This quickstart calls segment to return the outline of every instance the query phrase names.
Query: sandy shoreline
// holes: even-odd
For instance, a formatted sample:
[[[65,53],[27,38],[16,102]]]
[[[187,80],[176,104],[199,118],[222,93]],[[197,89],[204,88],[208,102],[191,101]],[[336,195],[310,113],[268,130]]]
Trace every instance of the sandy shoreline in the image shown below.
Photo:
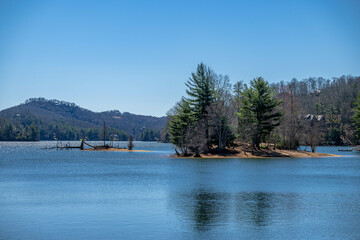
[[[241,147],[236,147],[235,149],[231,150],[221,153],[212,152],[205,154],[201,154],[201,158],[303,158],[326,157],[337,157],[341,155],[321,153],[316,152],[314,153],[305,151],[295,150],[273,150],[263,149],[259,151],[252,151],[248,149],[245,149]],[[190,158],[194,158],[192,155]],[[183,158],[189,158],[188,156]]]
[[[226,152],[212,152],[205,154],[201,154],[201,158],[207,159],[210,158],[304,158],[327,157],[337,157],[341,155],[321,153],[316,152],[314,153],[305,151],[295,150],[273,150],[263,149],[259,151],[253,151],[250,149],[242,147],[237,147],[231,150],[227,150]],[[121,152],[154,152],[147,150],[131,150],[120,148],[96,149],[89,148],[81,151],[98,151]],[[185,157],[180,156],[179,158],[194,158],[193,156]],[[173,157],[177,157],[175,154]]]

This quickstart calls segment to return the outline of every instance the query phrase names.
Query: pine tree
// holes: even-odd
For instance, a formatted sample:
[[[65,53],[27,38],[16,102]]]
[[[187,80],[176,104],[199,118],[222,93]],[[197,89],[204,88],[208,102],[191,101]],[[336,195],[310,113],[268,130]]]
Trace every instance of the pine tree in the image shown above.
[[[33,122],[30,126],[30,133],[31,131],[30,140],[33,141],[39,141],[40,139],[40,133],[38,128]]]
[[[196,120],[195,115],[190,106],[189,102],[184,99],[182,99],[179,103],[178,102],[172,111],[172,113],[167,113],[170,120],[169,125],[170,140],[184,155],[188,155],[189,147],[189,141],[188,137],[191,130],[195,124]]]
[[[358,94],[357,101],[355,102],[354,115],[352,117],[353,123],[355,127],[355,134],[358,140],[359,138],[360,140],[360,90]]]
[[[193,107],[196,114],[199,119],[202,115],[207,114],[207,107],[213,102],[214,98],[214,82],[213,73],[211,69],[201,62],[197,67],[196,73],[192,73],[191,77],[185,84],[188,88],[186,91],[190,98],[187,99],[192,107]]]
[[[255,149],[259,149],[260,144],[264,137],[271,133],[274,129],[274,128],[280,124],[280,119],[283,114],[276,110],[276,108],[280,103],[274,96],[275,94],[274,90],[263,78],[259,77],[251,81],[249,89],[246,85],[243,91],[241,91],[240,106],[240,111],[238,115],[241,120],[247,123],[248,128],[252,141],[252,145]]]
[[[208,113],[208,109],[211,104],[214,100],[215,96],[214,87],[214,74],[212,70],[204,64],[200,63],[197,67],[196,73],[192,73],[191,77],[185,84],[187,87],[186,93],[190,97],[186,99],[189,103],[192,108],[195,114],[197,121],[204,121],[204,128],[207,145],[209,144],[209,134]]]

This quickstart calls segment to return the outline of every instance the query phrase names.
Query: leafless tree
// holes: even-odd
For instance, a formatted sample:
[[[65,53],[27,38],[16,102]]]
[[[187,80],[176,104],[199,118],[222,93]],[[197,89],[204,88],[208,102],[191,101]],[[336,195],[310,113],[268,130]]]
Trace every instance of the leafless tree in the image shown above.
[[[235,111],[237,100],[236,102],[231,92],[232,88],[229,77],[226,75],[218,75],[215,79],[215,98],[214,102],[210,105],[208,110],[210,122],[212,133],[217,141],[218,149],[223,150],[225,149],[229,138],[233,133],[232,126],[236,124],[236,118]],[[241,87],[238,82],[237,86]]]
[[[305,123],[304,128],[304,133],[303,131],[304,137],[304,142],[306,146],[310,146],[313,153],[314,151],[315,153],[316,148],[320,143],[322,140],[324,136],[324,123],[321,115],[312,115],[307,119],[307,123]]]
[[[190,131],[187,131],[186,137],[187,149],[188,149],[193,153],[195,157],[200,157],[200,153],[206,152],[207,148],[207,141],[206,134],[203,130],[205,125],[205,121],[201,120],[197,123],[197,124],[190,129]]]

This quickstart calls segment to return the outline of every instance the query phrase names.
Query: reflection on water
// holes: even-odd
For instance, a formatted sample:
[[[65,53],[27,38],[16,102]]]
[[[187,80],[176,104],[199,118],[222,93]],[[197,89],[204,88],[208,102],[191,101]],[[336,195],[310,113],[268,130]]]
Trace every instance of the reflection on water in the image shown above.
[[[190,194],[174,193],[169,198],[172,202],[168,204],[172,210],[177,210],[178,216],[182,219],[188,219],[193,228],[199,231],[205,231],[210,230],[215,226],[225,224],[230,221],[234,221],[238,224],[242,226],[250,225],[255,226],[265,226],[271,224],[272,220],[271,218],[274,211],[282,211],[282,207],[290,206],[296,196],[293,194],[283,194],[277,195],[273,193],[259,192],[245,192],[230,194],[231,193],[212,192],[208,192],[203,189],[193,190]]]
[[[257,192],[253,193],[241,193],[236,196],[236,212],[237,220],[241,222],[248,222],[257,226],[264,226],[269,224],[271,220],[270,211],[273,205],[272,203],[273,197],[272,199],[273,194],[261,192]]]
[[[195,229],[202,231],[208,229],[211,225],[215,224],[219,221],[224,218],[223,214],[226,214],[226,211],[223,210],[226,206],[223,201],[224,196],[218,193],[208,193],[202,190],[192,194],[192,199],[194,203],[194,215],[193,219],[195,220]]]

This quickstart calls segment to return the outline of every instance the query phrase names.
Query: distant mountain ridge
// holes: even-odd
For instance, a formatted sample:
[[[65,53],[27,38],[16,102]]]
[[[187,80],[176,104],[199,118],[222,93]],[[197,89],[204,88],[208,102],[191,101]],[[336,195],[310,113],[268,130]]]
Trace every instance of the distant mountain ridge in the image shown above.
[[[119,138],[124,139],[124,135],[131,135],[138,139],[140,138],[142,133],[147,132],[159,133],[165,126],[167,117],[156,117],[132,114],[127,112],[122,113],[117,110],[98,112],[94,112],[78,106],[74,103],[56,100],[50,100],[43,98],[30,98],[25,103],[0,111],[0,118],[1,118],[19,128],[28,126],[32,124],[38,128],[41,140],[56,138],[59,139],[59,136],[55,136],[51,132],[53,128],[69,128],[69,132],[74,132],[79,131],[78,136],[67,136],[65,135],[61,138],[72,138],[67,140],[73,140],[87,134],[86,130],[93,129],[98,129],[102,128],[104,121],[109,129],[109,135],[111,129],[120,131],[112,131],[123,136]],[[92,133],[94,141],[96,139],[95,135]],[[58,135],[62,132],[59,130]]]

